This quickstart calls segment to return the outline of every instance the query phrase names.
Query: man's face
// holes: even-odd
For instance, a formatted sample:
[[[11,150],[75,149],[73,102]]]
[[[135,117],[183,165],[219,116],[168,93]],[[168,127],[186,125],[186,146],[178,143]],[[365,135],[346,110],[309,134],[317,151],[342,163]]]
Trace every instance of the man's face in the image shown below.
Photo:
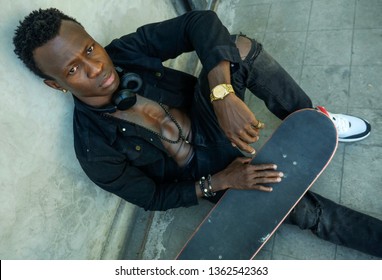
[[[115,70],[113,63],[103,47],[98,44],[81,26],[76,23],[71,21],[63,20],[58,35],[44,45],[38,48],[34,52],[34,58],[39,68],[46,74],[55,80],[44,80],[47,85],[59,90],[65,89],[70,91],[77,97],[84,102],[94,106],[101,106],[109,103],[113,92],[118,88],[119,82],[119,78]]]

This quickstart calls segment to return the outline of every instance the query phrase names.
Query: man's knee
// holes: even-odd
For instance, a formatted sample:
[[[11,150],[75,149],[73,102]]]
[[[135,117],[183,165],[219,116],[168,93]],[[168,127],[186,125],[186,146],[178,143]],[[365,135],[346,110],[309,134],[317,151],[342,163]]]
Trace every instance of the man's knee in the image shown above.
[[[252,42],[250,39],[243,35],[238,35],[235,43],[239,51],[241,59],[244,60],[248,55],[252,47]]]
[[[322,211],[318,200],[314,194],[308,191],[305,196],[299,202],[289,215],[285,221],[285,223],[296,225],[300,227],[301,229],[305,229],[316,230],[319,220]]]

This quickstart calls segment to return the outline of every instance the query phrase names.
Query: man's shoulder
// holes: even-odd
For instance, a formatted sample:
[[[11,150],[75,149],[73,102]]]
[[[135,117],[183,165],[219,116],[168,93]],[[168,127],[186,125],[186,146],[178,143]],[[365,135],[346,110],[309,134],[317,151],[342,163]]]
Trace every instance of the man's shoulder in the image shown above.
[[[113,51],[117,48],[126,48],[131,45],[133,45],[133,43],[136,37],[136,33],[134,31],[133,33],[129,33],[117,38],[115,38],[104,47],[105,49],[108,53],[113,50]]]
[[[75,105],[73,116],[73,124],[74,146],[77,157],[88,160],[95,160],[103,155],[108,155],[117,136],[117,125],[109,121],[98,114],[91,112],[80,110]]]

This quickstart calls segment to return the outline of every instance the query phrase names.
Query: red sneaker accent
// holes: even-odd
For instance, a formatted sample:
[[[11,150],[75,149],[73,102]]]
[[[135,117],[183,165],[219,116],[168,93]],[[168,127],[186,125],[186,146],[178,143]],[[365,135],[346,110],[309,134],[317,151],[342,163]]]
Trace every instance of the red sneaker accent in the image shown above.
[[[321,106],[317,106],[316,108],[323,113],[329,117],[330,117],[329,112],[324,108],[326,107]]]

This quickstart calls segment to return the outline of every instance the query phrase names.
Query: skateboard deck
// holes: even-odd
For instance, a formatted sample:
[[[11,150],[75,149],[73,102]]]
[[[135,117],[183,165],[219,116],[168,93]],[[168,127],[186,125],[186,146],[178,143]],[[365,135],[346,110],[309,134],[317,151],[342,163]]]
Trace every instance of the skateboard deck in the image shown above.
[[[267,185],[274,187],[272,192],[266,192],[250,190],[228,190],[212,209],[191,237],[178,255],[176,259],[248,259],[253,259],[277,229],[290,212],[321,174],[332,158],[337,147],[337,132],[333,123],[325,114],[313,109],[303,109],[288,116],[275,131],[268,141],[263,145],[251,162],[253,164],[274,163],[279,167],[276,169],[284,173],[284,177],[280,183]]]

